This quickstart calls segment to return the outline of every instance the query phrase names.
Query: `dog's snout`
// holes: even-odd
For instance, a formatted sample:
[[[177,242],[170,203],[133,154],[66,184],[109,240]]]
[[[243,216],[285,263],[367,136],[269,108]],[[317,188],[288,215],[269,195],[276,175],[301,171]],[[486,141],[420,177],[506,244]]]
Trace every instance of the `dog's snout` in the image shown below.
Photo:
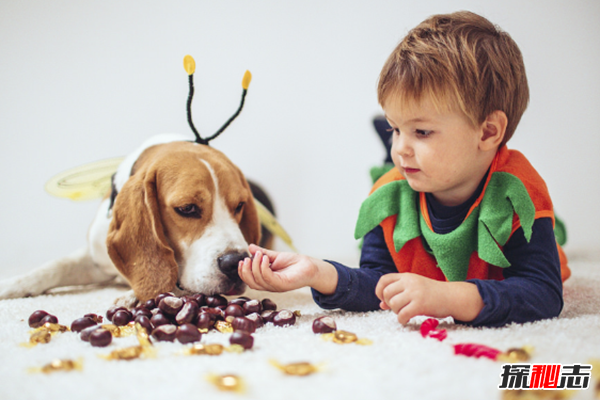
[[[229,252],[217,258],[219,268],[224,274],[230,278],[238,277],[238,262],[248,257],[248,254],[244,252]]]

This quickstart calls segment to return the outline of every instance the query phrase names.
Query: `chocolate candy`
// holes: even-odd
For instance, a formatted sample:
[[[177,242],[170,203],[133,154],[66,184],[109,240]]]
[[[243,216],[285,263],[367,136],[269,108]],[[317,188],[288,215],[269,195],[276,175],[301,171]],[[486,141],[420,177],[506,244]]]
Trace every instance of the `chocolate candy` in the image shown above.
[[[154,328],[153,324],[152,324],[150,319],[144,315],[138,315],[135,320],[135,323],[138,324],[149,332],[151,333]]]
[[[154,299],[148,299],[143,305],[146,309],[151,310],[155,308],[156,308],[156,304]]]
[[[188,323],[194,323],[197,316],[199,310],[199,306],[197,304],[194,300],[190,300],[184,304],[180,311],[179,311],[175,317],[176,322],[180,325]]]
[[[128,324],[133,318],[132,313],[127,310],[119,310],[114,313],[114,314],[111,320],[115,326],[123,326]]]
[[[167,315],[176,316],[183,306],[183,300],[177,297],[171,296],[167,296],[160,301],[158,307],[161,311]]]
[[[290,325],[294,325],[296,321],[296,316],[293,312],[284,309],[276,313],[273,318],[272,321],[275,326],[279,326],[281,327]]]
[[[206,303],[209,307],[213,307],[224,306],[228,305],[228,302],[226,298],[220,295],[214,295],[206,297]]]
[[[256,329],[256,323],[252,320],[248,318],[244,317],[235,317],[231,322],[232,328],[236,331],[244,331],[250,333],[254,333]]]
[[[264,321],[260,314],[256,313],[252,313],[247,315],[244,317],[254,322],[255,324],[256,329],[258,329],[264,326]]]
[[[190,323],[186,323],[178,327],[176,333],[176,338],[179,342],[183,344],[196,342],[200,341],[202,336],[200,332],[196,326]]]
[[[273,319],[277,313],[277,311],[273,310],[265,310],[261,312],[260,315],[265,323],[272,323],[273,321]]]
[[[243,305],[244,314],[259,313],[262,311],[262,303],[257,300],[247,300]]]
[[[270,299],[266,298],[261,301],[262,309],[265,310],[277,310],[277,305]]]
[[[127,310],[125,307],[119,306],[112,306],[106,313],[106,318],[111,322],[114,315],[117,311],[124,310],[128,311]]]
[[[212,316],[212,314],[200,312],[197,317],[197,320],[196,325],[198,329],[206,330],[207,331],[214,326],[214,324],[216,319],[217,318]]]
[[[161,293],[156,296],[154,300],[157,308],[160,303],[160,301],[166,297],[173,296],[174,296],[174,294],[170,292],[164,292],[166,293]]]
[[[172,324],[165,324],[167,325],[162,325],[155,328],[152,332],[152,336],[156,339],[160,341],[168,341],[172,342],[175,340],[177,331],[177,326]]]
[[[83,315],[85,318],[89,318],[91,319],[98,324],[103,322],[103,317],[99,315],[91,313]]]
[[[239,305],[243,307],[244,303],[250,300],[250,298],[243,296],[241,296],[237,298],[230,301],[229,300],[229,304],[234,304]]]
[[[80,332],[86,328],[96,325],[98,324],[93,320],[92,319],[87,317],[82,317],[84,318],[79,318],[73,321],[71,325],[71,331],[79,333]]]
[[[42,325],[47,323],[54,324],[58,324],[58,319],[56,316],[48,314],[44,317],[43,317],[41,321]]]
[[[153,316],[151,317],[150,321],[154,328],[155,328],[162,325],[171,324],[171,320],[163,314],[161,313],[163,312],[158,312]]]
[[[234,318],[243,316],[246,314],[245,313],[242,307],[238,305],[234,304],[231,304],[227,306],[227,307],[224,311],[224,315],[225,319],[227,322],[231,322]]]
[[[232,333],[229,340],[232,345],[235,344],[242,346],[245,349],[251,349],[253,346],[254,339],[253,338],[248,332],[239,330]]]
[[[149,318],[151,318],[153,314],[152,314],[151,310],[148,309],[142,306],[137,306],[131,310],[132,318],[134,319],[141,315],[143,315]]]
[[[90,344],[95,347],[105,347],[109,345],[112,341],[112,336],[111,332],[105,329],[97,329],[90,333],[89,340]]]
[[[316,318],[313,322],[312,327],[313,332],[316,334],[330,333],[335,331],[337,328],[335,321],[329,316],[324,316]]]
[[[84,341],[89,342],[91,333],[95,331],[96,330],[102,328],[98,325],[94,325],[84,329],[80,332],[80,339]]]
[[[42,310],[35,310],[30,316],[28,320],[28,323],[31,328],[37,328],[43,325],[42,319],[48,315],[49,315],[46,311]]]

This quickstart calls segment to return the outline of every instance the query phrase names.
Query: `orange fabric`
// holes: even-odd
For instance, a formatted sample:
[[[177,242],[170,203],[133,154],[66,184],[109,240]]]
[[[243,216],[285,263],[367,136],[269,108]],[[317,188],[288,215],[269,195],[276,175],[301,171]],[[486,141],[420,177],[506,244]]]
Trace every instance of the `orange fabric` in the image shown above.
[[[551,217],[554,225],[554,215],[551,200],[545,183],[529,162],[519,151],[509,150],[504,146],[498,152],[491,166],[490,172],[482,193],[471,208],[469,213],[480,204],[492,174],[496,172],[506,172],[516,176],[522,181],[532,200],[536,210],[535,219],[547,217]],[[396,253],[393,238],[393,232],[398,217],[394,214],[381,222],[386,244],[399,272],[409,272],[414,273],[438,280],[445,281],[446,279],[433,256],[426,251],[420,237],[408,241],[399,252]],[[503,280],[502,268],[491,265],[480,259],[475,251],[471,256],[467,275],[467,279],[490,279]],[[390,182],[405,179],[395,167],[380,178],[373,186],[371,193],[380,187]],[[561,246],[556,243],[560,259],[562,282],[568,279],[571,273],[567,263],[567,258]],[[430,229],[431,227],[424,194],[420,192],[419,205],[421,213]],[[521,226],[516,212],[513,218],[512,234]]]

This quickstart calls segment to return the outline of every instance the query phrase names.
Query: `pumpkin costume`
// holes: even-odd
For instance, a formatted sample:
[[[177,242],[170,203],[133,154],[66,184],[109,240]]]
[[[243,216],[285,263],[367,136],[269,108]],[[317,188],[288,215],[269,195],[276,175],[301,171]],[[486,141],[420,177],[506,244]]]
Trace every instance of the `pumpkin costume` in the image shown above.
[[[436,233],[436,219],[428,205],[428,195],[413,191],[397,170],[393,169],[382,176],[375,184],[370,196],[363,202],[356,227],[355,237],[364,237],[360,269],[349,268],[333,261],[328,261],[338,270],[338,287],[334,295],[326,296],[313,290],[313,297],[321,307],[363,311],[379,309],[379,302],[373,291],[382,274],[397,272],[412,272],[435,279],[452,281],[465,280],[477,285],[485,307],[476,319],[467,323],[476,326],[499,326],[512,322],[524,322],[557,316],[562,308],[562,283],[570,274],[562,249],[556,242],[553,230],[554,218],[551,201],[545,184],[536,171],[522,154],[503,147],[498,152],[477,193],[467,202],[468,212],[449,233]]]

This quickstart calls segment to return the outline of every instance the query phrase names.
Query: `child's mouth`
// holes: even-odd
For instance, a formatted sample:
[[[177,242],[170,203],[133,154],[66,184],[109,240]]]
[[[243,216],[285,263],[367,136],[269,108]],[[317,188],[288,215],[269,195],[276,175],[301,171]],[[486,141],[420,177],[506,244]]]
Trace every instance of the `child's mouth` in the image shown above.
[[[405,172],[409,174],[414,173],[416,173],[420,171],[420,169],[414,168],[405,167],[404,170]]]

